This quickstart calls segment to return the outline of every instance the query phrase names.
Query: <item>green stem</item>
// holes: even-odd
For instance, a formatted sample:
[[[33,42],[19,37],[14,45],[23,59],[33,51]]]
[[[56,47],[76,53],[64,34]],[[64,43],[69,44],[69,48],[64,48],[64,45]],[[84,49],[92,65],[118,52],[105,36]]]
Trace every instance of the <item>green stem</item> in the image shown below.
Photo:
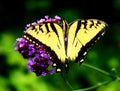
[[[70,91],[86,91],[91,90],[104,85],[109,83],[116,79],[120,80],[120,78],[117,76],[113,74],[110,74],[110,73],[103,70],[95,67],[91,65],[84,63],[82,63],[82,67],[83,66],[90,68],[99,72],[111,78],[110,80],[96,84],[96,85],[86,88],[75,90],[73,90],[72,86],[70,84],[66,79],[66,78],[63,74],[62,72],[61,75],[63,79],[66,83],[70,89]]]
[[[75,90],[73,91],[86,91],[94,89],[107,84],[111,82],[113,80],[108,80],[110,81],[104,81],[106,82],[99,83],[93,86],[86,88]]]
[[[61,76],[65,82],[68,86],[70,90],[70,91],[74,91],[72,87],[68,81],[66,79],[63,74],[62,72],[61,75]]]
[[[112,74],[110,74],[110,73],[98,68],[88,64],[84,63],[82,63],[82,66],[84,66],[95,70],[109,77],[113,79],[113,80],[116,79],[116,76]]]

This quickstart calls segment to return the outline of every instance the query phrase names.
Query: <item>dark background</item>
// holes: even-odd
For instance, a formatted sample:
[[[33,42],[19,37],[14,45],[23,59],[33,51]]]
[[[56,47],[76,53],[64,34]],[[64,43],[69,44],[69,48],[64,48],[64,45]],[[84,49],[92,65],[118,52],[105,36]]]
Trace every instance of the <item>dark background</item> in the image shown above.
[[[8,1],[4,0],[1,0],[0,3],[0,91],[62,91],[69,91],[68,87],[59,74],[48,75],[45,77],[38,77],[33,73],[29,72],[26,66],[26,60],[22,58],[22,57],[18,52],[14,51],[14,47],[13,45],[15,42],[16,38],[21,37],[25,28],[26,24],[31,23],[42,18],[46,15],[50,15],[48,16],[53,17],[56,15],[66,19],[69,23],[77,19],[87,19],[92,18],[99,19],[105,21],[108,25],[105,36],[91,49],[85,59],[85,63],[95,66],[109,72],[111,72],[112,68],[115,68],[119,75],[120,73],[120,0],[68,0],[70,1],[64,0],[17,0],[13,1],[9,0]],[[76,67],[77,64],[73,64],[71,67],[70,71],[68,74],[68,80],[74,89],[76,89],[85,88],[96,84],[100,82],[108,80],[109,78],[91,69],[85,67],[81,65],[80,67]],[[120,91],[120,86],[119,88],[120,82],[118,81],[114,81],[102,87],[92,90],[93,91]]]

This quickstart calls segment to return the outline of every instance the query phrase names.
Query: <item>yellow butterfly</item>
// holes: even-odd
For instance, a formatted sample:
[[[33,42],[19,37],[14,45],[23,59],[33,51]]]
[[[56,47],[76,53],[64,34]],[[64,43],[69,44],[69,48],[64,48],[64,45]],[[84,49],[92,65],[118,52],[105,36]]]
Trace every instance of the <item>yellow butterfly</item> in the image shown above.
[[[61,71],[63,65],[66,68],[68,68],[69,64],[68,61],[69,59],[76,62],[83,62],[84,58],[87,53],[88,49],[93,45],[94,45],[96,41],[100,38],[100,36],[104,34],[105,30],[105,27],[108,25],[103,21],[95,19],[89,19],[87,20],[77,20],[69,24],[64,20],[63,19],[62,24],[50,22],[46,22],[41,24],[37,24],[33,26],[30,26],[24,33],[24,38],[33,43],[37,45],[39,45],[39,43],[44,45],[48,48],[51,49],[51,55],[53,55],[53,66],[57,67],[56,68],[56,71],[59,72]]]

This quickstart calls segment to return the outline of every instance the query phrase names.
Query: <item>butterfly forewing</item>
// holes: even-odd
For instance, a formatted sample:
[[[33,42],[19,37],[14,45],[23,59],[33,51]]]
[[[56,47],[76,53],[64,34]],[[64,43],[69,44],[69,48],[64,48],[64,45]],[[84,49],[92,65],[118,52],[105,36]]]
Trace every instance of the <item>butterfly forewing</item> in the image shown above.
[[[44,23],[43,25],[38,28],[39,25],[36,25],[34,26],[35,28],[32,26],[26,30],[24,34],[24,38],[26,38],[28,40],[32,40],[33,43],[33,39],[35,39],[40,42],[49,47],[53,50],[61,61],[64,62],[65,60],[66,55],[65,54],[64,41],[64,37],[62,27],[56,23]],[[32,37],[27,36],[29,35]]]
[[[96,41],[104,31],[104,29],[106,25],[106,23],[102,21],[95,19],[90,19],[88,20],[78,20],[70,24],[68,32],[68,42],[67,51],[67,55],[71,60],[76,61],[76,57],[77,58],[79,57],[80,59],[79,60],[84,58],[84,57],[86,54],[87,49],[95,42],[96,42]]]

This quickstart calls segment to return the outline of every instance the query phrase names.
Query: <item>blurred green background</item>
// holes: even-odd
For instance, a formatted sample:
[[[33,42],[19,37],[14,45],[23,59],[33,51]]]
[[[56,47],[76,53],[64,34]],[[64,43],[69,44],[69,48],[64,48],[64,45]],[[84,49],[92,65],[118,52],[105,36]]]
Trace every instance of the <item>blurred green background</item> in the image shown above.
[[[105,30],[107,30],[105,36],[101,38],[98,42],[88,53],[88,54],[85,59],[85,63],[95,66],[111,73],[112,68],[116,69],[118,73],[119,76],[120,74],[120,0],[68,0],[70,1],[64,0],[12,0],[5,1],[7,0],[1,0],[0,3],[0,91],[62,91],[69,91],[69,89],[64,81],[59,74],[56,73],[52,75],[48,75],[45,77],[37,77],[35,74],[28,71],[26,64],[27,61],[24,59],[22,57],[18,52],[14,51],[14,47],[13,45],[17,37],[22,37],[25,25],[27,24],[35,21],[39,19],[44,17],[46,15],[50,15],[48,16],[53,17],[56,15],[66,19],[69,23],[77,19],[87,19],[91,18],[100,19],[108,23],[109,27]],[[67,75],[68,75],[67,79],[74,89],[76,89],[85,88],[96,84],[103,81],[109,80],[110,78],[103,75],[91,69],[87,68],[83,66],[77,66],[79,65],[75,63],[71,65],[70,70]],[[102,86],[96,89],[90,91],[120,91],[120,82],[118,81],[114,81],[104,86]]]

